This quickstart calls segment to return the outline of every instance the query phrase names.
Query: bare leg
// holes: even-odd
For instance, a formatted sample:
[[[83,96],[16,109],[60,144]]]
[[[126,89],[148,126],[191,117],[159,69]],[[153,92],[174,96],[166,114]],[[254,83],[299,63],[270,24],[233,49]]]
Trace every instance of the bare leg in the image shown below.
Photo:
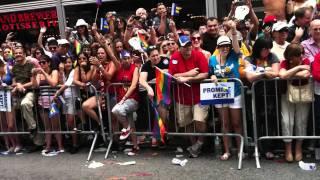
[[[285,145],[285,157],[286,161],[291,162],[293,161],[292,150],[292,143],[290,142],[286,142]]]
[[[52,123],[52,130],[55,131],[59,131],[61,130],[60,125],[60,120],[59,116],[56,116],[50,119],[50,120]],[[59,151],[60,150],[64,150],[64,147],[62,141],[62,135],[58,133],[53,135],[55,136],[55,137],[58,144]]]
[[[303,140],[296,140],[295,149],[295,160],[298,161],[302,160],[303,156],[302,151],[302,146]]]
[[[222,132],[225,133],[229,133],[230,128],[229,125],[230,124],[229,121],[229,108],[225,107],[221,108],[218,108],[219,116],[219,118],[222,123]],[[229,137],[225,136],[223,136],[223,142],[225,153],[230,153],[229,148]]]
[[[70,114],[67,114],[66,116],[67,120],[68,128],[73,129],[76,127],[75,118],[75,116]],[[72,138],[73,146],[77,146],[78,144],[77,140],[77,136],[74,132],[72,135],[71,133]]]
[[[47,132],[52,130],[52,126],[50,122],[49,123],[48,112],[44,110],[42,110],[41,113],[41,115],[40,115],[45,127],[45,131],[47,131]],[[45,134],[46,150],[50,150],[51,149],[52,139],[52,134],[48,134],[50,133],[46,134]]]
[[[231,115],[231,119],[232,127],[235,133],[240,134],[242,134],[241,112],[241,109],[230,109]],[[238,152],[240,151],[240,138],[238,137],[236,137],[236,140]]]
[[[96,97],[94,96],[88,99],[82,104],[82,108],[85,113],[91,118],[94,119],[100,126],[100,122],[99,118],[94,109],[97,107]]]

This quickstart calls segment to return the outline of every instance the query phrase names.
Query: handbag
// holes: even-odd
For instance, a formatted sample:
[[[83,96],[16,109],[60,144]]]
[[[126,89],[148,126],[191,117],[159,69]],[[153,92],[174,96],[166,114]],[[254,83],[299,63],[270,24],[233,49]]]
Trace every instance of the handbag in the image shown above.
[[[314,101],[312,83],[308,82],[307,84],[299,86],[295,86],[290,83],[288,83],[288,98],[289,102],[294,103],[309,103],[313,101]]]

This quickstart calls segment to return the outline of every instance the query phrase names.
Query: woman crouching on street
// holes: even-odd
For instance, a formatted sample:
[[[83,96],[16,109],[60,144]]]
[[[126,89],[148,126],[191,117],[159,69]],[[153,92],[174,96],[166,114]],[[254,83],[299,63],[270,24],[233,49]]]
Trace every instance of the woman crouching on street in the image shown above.
[[[117,104],[113,107],[112,112],[115,117],[119,121],[123,128],[121,131],[120,140],[124,140],[128,138],[131,133],[132,144],[133,142],[133,147],[132,151],[127,154],[130,156],[136,155],[139,149],[137,142],[137,136],[131,132],[135,132],[135,125],[133,117],[133,113],[138,109],[138,91],[137,87],[139,78],[139,70],[133,62],[132,58],[130,54],[131,53],[127,53],[122,56],[120,68],[119,69],[114,77],[113,82],[120,83],[124,84],[116,87],[117,100]]]

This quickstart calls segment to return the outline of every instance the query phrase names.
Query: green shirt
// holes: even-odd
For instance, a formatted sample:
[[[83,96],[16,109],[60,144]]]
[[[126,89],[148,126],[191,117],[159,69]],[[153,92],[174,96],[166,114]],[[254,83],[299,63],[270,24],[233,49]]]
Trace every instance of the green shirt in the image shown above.
[[[14,65],[12,70],[13,78],[14,78],[16,83],[19,83],[24,84],[30,82],[30,78],[32,77],[32,72],[31,72],[34,67],[34,65],[28,62],[24,63],[26,64],[22,64],[24,65],[16,64]]]

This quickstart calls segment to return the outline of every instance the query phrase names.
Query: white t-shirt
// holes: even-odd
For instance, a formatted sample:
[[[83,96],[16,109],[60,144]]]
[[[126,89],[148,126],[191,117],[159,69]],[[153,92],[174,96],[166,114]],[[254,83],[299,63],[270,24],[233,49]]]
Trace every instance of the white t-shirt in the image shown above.
[[[274,40],[273,42],[273,48],[271,50],[272,53],[276,54],[279,59],[280,62],[285,59],[284,56],[284,52],[286,48],[290,43],[289,44],[286,40],[284,45],[281,45],[277,43]]]
[[[67,87],[69,88],[65,89],[64,94],[64,98],[72,98],[79,97],[79,88],[77,86],[72,86],[73,82],[74,76],[74,68],[70,73],[67,79],[66,78],[64,73],[63,79],[65,83],[63,84],[67,86],[71,86],[73,87]]]

